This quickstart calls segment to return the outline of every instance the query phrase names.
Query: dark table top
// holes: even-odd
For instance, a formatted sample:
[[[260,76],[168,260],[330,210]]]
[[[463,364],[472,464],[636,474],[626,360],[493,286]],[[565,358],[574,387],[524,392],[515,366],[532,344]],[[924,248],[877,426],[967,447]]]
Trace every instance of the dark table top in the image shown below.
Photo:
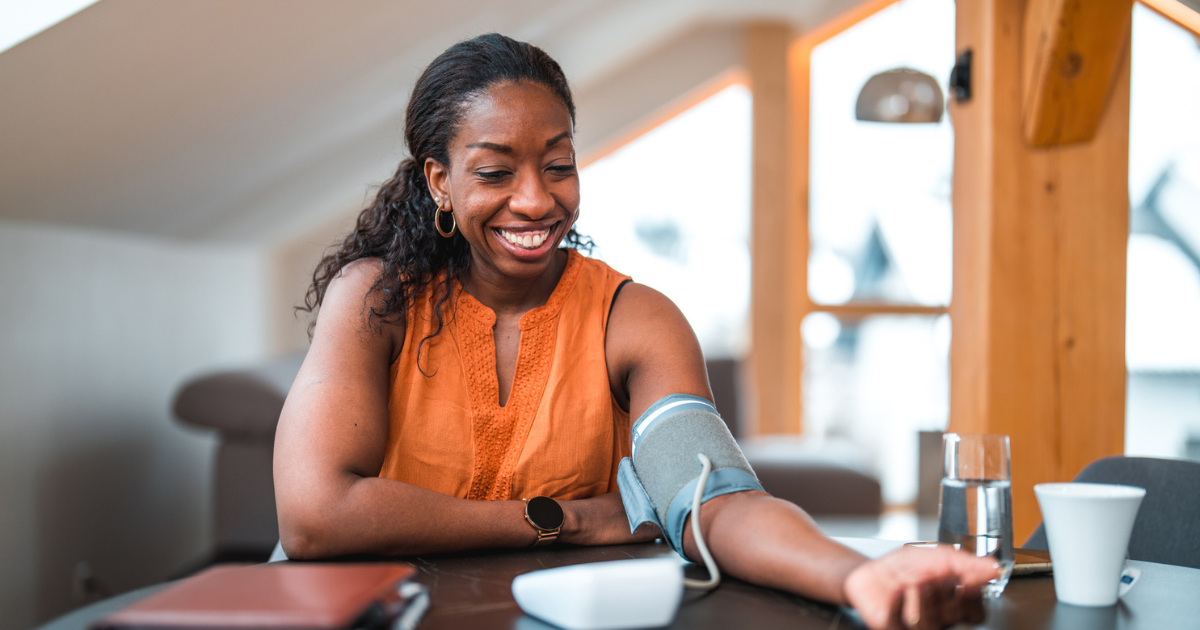
[[[512,579],[529,571],[589,562],[673,556],[674,552],[664,544],[649,544],[588,548],[555,548],[504,552],[430,556],[408,559],[420,570],[416,580],[430,587],[432,605],[420,626],[424,630],[460,628],[515,628],[521,630],[544,630],[552,627],[524,615],[511,596]],[[1014,578],[1001,598],[987,601],[988,618],[982,629],[1102,630],[1200,627],[1200,570],[1136,561],[1130,563],[1143,571],[1140,579],[1117,606],[1098,609],[1081,608],[1056,603],[1052,578],[1046,576]],[[726,577],[716,591],[703,595],[687,591],[672,628],[785,628],[798,630],[860,627],[851,613],[795,595],[755,586]],[[39,630],[82,630],[105,614],[164,587],[160,584],[90,605],[46,624]]]

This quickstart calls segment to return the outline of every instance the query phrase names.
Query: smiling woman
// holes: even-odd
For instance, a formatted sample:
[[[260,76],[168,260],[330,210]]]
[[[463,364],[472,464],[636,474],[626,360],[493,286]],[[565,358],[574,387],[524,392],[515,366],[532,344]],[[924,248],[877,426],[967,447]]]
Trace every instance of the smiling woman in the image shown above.
[[[282,547],[291,558],[318,558],[364,553],[395,555],[552,544],[600,545],[646,541],[664,535],[685,557],[698,558],[697,530],[724,571],[746,580],[858,608],[871,627],[894,627],[901,620],[931,628],[981,616],[979,587],[995,574],[990,562],[947,550],[906,550],[873,562],[825,537],[800,508],[762,492],[729,434],[714,412],[701,349],[685,318],[669,299],[573,249],[587,243],[572,230],[581,204],[573,143],[574,105],[559,65],[538,48],[493,33],[454,46],[437,58],[417,81],[407,112],[406,140],[411,153],[360,216],[356,228],[317,268],[306,305],[317,313],[311,348],[286,400],[275,437],[274,474]],[[700,515],[675,507],[673,497],[688,492],[689,466],[699,467],[695,448],[704,448],[714,464]],[[632,462],[634,417],[638,418],[638,461]]]

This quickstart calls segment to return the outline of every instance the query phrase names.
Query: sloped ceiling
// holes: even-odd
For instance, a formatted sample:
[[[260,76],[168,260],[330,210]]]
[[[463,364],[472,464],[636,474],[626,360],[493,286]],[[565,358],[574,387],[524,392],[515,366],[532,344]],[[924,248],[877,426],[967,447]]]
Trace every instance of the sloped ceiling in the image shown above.
[[[387,0],[207,0],[203,2],[163,2],[159,0],[103,0],[0,55],[0,219],[55,223],[190,239],[273,242],[362,204],[370,185],[386,178],[402,156],[401,126],[408,93],[420,69],[450,43],[493,30],[540,45],[562,63],[577,92],[583,129],[590,102],[619,103],[622,69],[645,67],[673,44],[704,48],[698,37],[713,37],[719,50],[733,50],[729,34],[748,19],[786,19],[803,31],[858,3],[841,0],[537,0],[416,2]],[[623,125],[610,114],[597,132],[580,136],[594,146]]]

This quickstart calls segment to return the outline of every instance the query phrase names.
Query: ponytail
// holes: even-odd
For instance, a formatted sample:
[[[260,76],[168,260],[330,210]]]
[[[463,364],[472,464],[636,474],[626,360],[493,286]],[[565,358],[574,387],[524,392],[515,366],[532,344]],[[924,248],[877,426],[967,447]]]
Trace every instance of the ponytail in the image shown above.
[[[319,308],[330,283],[346,265],[363,258],[374,258],[382,260],[383,268],[371,289],[369,321],[375,331],[383,324],[402,320],[413,306],[418,296],[427,286],[436,285],[430,299],[435,300],[436,325],[433,332],[421,341],[421,345],[439,334],[444,326],[443,310],[451,295],[452,282],[469,266],[469,247],[460,234],[445,239],[437,233],[433,223],[437,207],[431,198],[422,168],[411,157],[403,160],[394,175],[380,186],[372,203],[360,213],[354,228],[337,249],[323,258],[314,271],[312,283],[299,310],[313,312]],[[310,340],[316,320],[309,324]]]

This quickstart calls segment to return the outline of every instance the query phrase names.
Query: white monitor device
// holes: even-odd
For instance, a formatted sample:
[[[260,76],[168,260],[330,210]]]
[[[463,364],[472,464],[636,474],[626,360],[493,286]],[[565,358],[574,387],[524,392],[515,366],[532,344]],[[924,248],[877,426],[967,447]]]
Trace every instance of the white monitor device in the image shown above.
[[[673,621],[683,594],[684,587],[682,562],[679,558],[637,559],[576,565],[532,572],[515,578],[512,585],[514,598],[525,613],[549,623],[570,630],[612,630],[667,626]]]

